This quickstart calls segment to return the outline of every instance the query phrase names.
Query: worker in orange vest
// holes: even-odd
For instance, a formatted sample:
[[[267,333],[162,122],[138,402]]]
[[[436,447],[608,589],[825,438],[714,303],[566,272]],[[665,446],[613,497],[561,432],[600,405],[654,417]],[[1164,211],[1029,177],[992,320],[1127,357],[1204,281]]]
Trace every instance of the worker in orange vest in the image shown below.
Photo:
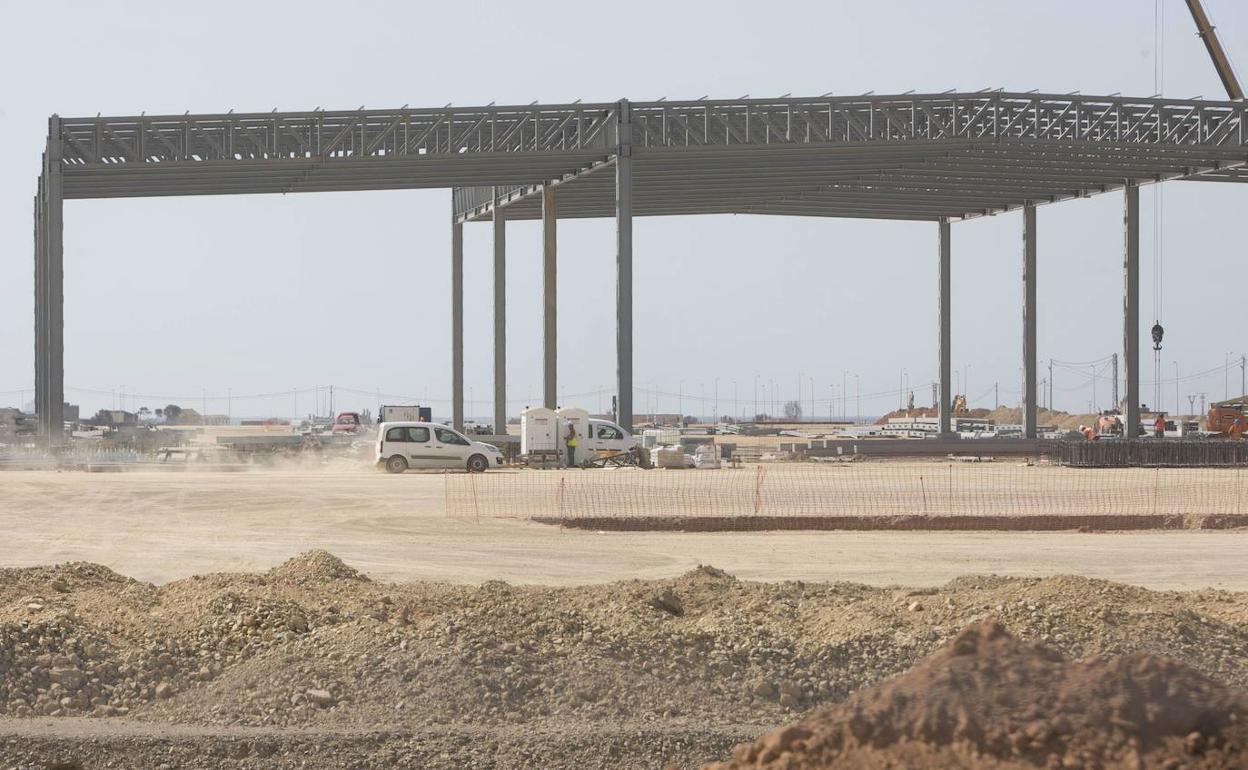
[[[1088,426],[1080,425],[1079,430],[1087,441],[1093,441],[1097,440],[1097,436],[1093,428]]]
[[[1166,421],[1163,415],[1158,415],[1154,424],[1154,434],[1156,439],[1164,438],[1166,425]]]

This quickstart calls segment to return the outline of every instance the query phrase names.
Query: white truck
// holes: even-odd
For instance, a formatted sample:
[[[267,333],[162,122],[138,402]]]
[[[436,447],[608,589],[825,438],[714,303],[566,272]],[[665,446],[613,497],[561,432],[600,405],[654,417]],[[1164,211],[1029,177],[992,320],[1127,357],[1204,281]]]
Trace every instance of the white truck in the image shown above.
[[[496,446],[472,440],[448,426],[416,421],[382,422],[378,427],[375,462],[376,466],[392,473],[402,473],[409,469],[460,469],[472,472],[480,472],[503,465],[503,457],[500,449]]]
[[[397,422],[401,421],[422,422],[431,422],[431,408],[417,405],[382,405],[379,409],[379,422]]]

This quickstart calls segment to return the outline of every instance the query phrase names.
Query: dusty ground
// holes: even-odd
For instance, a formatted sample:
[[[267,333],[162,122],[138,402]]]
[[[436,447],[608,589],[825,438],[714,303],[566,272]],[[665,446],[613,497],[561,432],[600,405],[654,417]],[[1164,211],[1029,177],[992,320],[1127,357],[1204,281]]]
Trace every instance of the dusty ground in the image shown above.
[[[319,468],[281,472],[214,473],[202,471],[105,473],[29,471],[0,472],[0,566],[21,566],[79,560],[103,564],[139,579],[161,583],[204,572],[266,569],[305,549],[323,547],[380,580],[439,580],[474,583],[492,579],[551,585],[597,583],[620,579],[671,577],[703,563],[714,563],[742,578],[768,580],[848,580],[873,584],[938,585],[968,573],[1032,576],[1078,574],[1164,589],[1215,587],[1248,591],[1248,532],[1045,533],[827,532],[741,533],[594,533],[505,520],[462,521],[447,518],[444,511],[444,481],[441,475],[385,475],[368,470],[328,471]]]
[[[875,588],[851,583],[750,583],[708,566],[660,581],[627,581],[587,587],[521,587],[494,581],[475,586],[423,582],[390,584],[373,580],[326,553],[313,551],[263,573],[204,575],[156,587],[87,563],[0,571],[0,711],[0,752],[5,770],[121,768],[373,768],[378,766],[585,769],[698,765],[729,758],[733,745],[910,668],[968,626],[995,617],[1022,640],[1043,642],[1072,659],[1143,652],[1168,655],[1217,682],[1241,686],[1248,682],[1248,594],[1222,591],[1159,592],[1082,578],[1012,579],[967,576],[934,589]]]
[[[1050,533],[595,533],[508,520],[466,521],[445,516],[443,476],[307,468],[264,472],[1,473],[0,503],[0,579],[0,770],[363,768],[402,766],[437,768],[688,768],[731,757],[732,747],[914,665],[967,625],[995,616],[1024,640],[1046,642],[1072,658],[1143,651],[1171,655],[1221,683],[1248,685],[1248,536],[1244,532]],[[311,548],[328,548],[346,563],[320,552],[286,560]]]

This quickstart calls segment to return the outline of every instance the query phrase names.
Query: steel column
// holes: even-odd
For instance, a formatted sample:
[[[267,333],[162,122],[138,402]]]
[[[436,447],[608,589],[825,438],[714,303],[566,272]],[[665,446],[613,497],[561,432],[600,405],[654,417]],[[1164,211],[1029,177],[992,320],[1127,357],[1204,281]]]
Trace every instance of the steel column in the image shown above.
[[[1027,203],[1023,210],[1023,426],[1024,438],[1033,439],[1037,437],[1037,392],[1038,388],[1037,357],[1037,264],[1037,229],[1035,204]]]
[[[44,220],[45,204],[44,190],[45,176],[42,171],[37,181],[37,190],[35,198],[34,227],[34,263],[35,287],[34,310],[35,350],[35,384],[34,405],[37,429],[40,435],[44,435],[44,417],[47,412],[46,401],[47,342],[44,315],[46,305],[46,272]],[[46,155],[41,161],[46,169]]]
[[[554,187],[547,185],[542,188],[543,241],[543,335],[544,407],[552,409],[557,407],[557,226],[556,191]]]
[[[1124,288],[1123,305],[1124,317],[1123,338],[1126,386],[1125,401],[1126,436],[1133,439],[1138,435],[1140,412],[1139,385],[1139,187],[1133,179],[1124,185]]]
[[[451,306],[452,312],[452,426],[462,431],[464,422],[464,339],[463,316],[464,288],[463,259],[463,225],[452,218]]]
[[[50,443],[59,443],[64,439],[63,420],[64,389],[63,380],[63,228],[62,147],[60,118],[54,115],[49,121],[48,141],[41,183],[42,210],[39,220],[41,232],[37,257],[36,318],[41,330],[37,332],[36,369],[37,392],[36,396],[37,424],[41,435]]]
[[[633,183],[632,170],[630,105],[626,99],[618,102],[618,111],[615,189],[615,211],[617,230],[617,371],[618,421],[626,431],[633,431],[633,362],[632,358],[633,306],[632,200]]]
[[[939,436],[944,437],[952,436],[951,410],[953,397],[951,385],[951,241],[951,227],[948,219],[940,219],[938,226],[939,265],[938,270],[938,299],[939,311],[938,328],[939,334],[938,345],[940,397],[937,410]]]
[[[494,432],[499,435],[506,434],[507,421],[506,408],[506,301],[505,294],[506,258],[505,215],[504,208],[498,204],[498,189],[495,187],[495,203],[493,207],[493,304],[494,340]]]

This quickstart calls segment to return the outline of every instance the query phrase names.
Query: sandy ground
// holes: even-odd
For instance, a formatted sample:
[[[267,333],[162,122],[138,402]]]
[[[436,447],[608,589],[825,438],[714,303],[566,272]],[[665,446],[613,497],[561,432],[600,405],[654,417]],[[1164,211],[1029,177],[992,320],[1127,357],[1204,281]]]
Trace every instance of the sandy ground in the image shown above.
[[[933,586],[962,575],[991,573],[1016,576],[1074,574],[1115,580],[1158,589],[1222,588],[1248,591],[1248,532],[1032,533],[652,533],[606,534],[566,530],[514,520],[466,521],[448,518],[444,511],[445,481],[440,474],[385,475],[368,470],[332,471],[316,468],[277,472],[138,471],[110,474],[16,470],[0,474],[0,566],[23,566],[77,560],[99,562],[138,579],[161,583],[202,572],[263,570],[309,548],[325,548],[382,581],[437,580],[474,583],[496,578],[513,583],[562,585],[675,576],[701,563],[712,564],[745,579],[835,581]]]

